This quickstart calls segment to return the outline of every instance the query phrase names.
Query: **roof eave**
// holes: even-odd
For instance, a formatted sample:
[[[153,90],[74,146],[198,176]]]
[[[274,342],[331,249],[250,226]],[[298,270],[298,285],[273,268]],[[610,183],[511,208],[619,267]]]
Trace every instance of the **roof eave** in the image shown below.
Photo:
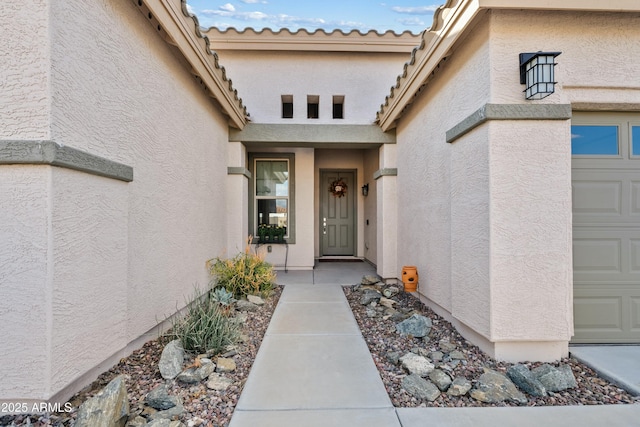
[[[177,48],[191,67],[191,73],[199,78],[200,82],[207,90],[210,96],[216,99],[225,113],[229,118],[230,125],[239,129],[244,127],[248,119],[246,109],[233,86],[231,81],[226,75],[226,70],[219,63],[217,54],[209,49],[209,40],[201,33],[197,18],[193,15],[189,14],[186,7],[186,0],[132,0],[149,19],[158,23],[158,30],[164,31],[166,41]]]

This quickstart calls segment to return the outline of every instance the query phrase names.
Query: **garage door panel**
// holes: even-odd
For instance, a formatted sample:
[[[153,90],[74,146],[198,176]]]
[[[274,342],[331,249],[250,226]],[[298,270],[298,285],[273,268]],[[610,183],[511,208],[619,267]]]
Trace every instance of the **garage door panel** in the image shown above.
[[[573,188],[573,210],[574,214],[578,214],[594,216],[611,215],[622,215],[622,181],[610,181],[606,182],[589,180],[580,181],[574,179]]]
[[[640,181],[634,181],[630,183],[631,192],[630,197],[630,215],[640,218]]]
[[[574,271],[579,272],[615,272],[622,273],[621,250],[622,243],[621,239],[593,239],[574,239],[573,245],[574,257]]]
[[[631,322],[631,330],[636,333],[640,333],[640,296],[635,297],[630,298]]]
[[[607,331],[623,332],[622,317],[622,297],[615,298],[613,297],[592,295],[594,296],[576,296],[574,299],[574,311],[576,318],[575,326],[580,329],[596,331]]]

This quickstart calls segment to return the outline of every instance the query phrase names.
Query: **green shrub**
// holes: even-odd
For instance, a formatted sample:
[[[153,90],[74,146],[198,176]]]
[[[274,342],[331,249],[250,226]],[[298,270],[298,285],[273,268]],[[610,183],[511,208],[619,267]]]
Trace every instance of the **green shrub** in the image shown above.
[[[219,287],[223,287],[229,291],[237,298],[245,297],[248,295],[258,295],[266,296],[272,290],[275,279],[275,275],[272,265],[266,262],[263,255],[251,253],[249,244],[245,252],[241,253],[230,259],[216,258],[209,260],[207,264],[212,280],[211,284],[214,288]]]
[[[240,335],[240,326],[232,319],[225,315],[219,303],[208,292],[203,295],[197,288],[193,299],[188,305],[186,313],[183,317],[172,321],[172,327],[171,334],[173,338],[181,340],[184,350],[195,353],[204,353],[212,351],[216,354],[223,351],[227,346],[236,343]]]

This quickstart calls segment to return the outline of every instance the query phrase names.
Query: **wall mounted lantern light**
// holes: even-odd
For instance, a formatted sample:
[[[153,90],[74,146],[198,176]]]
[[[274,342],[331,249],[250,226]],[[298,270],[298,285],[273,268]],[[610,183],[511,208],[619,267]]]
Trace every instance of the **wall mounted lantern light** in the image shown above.
[[[363,186],[362,187],[362,195],[367,197],[369,189],[369,185],[368,183]]]
[[[554,77],[555,57],[561,54],[561,52],[539,52],[532,53],[520,53],[519,57],[520,61],[520,83],[526,85],[525,94],[526,99],[530,100],[537,99],[542,99],[548,96],[554,92],[554,86],[556,83]]]

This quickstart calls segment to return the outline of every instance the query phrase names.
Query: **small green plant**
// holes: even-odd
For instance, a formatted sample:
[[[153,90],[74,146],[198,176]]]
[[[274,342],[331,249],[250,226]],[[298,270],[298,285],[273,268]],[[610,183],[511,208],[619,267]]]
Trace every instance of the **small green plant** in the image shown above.
[[[219,302],[213,298],[210,292],[203,293],[196,288],[193,299],[188,305],[186,313],[183,317],[173,320],[171,334],[174,339],[179,339],[185,350],[197,354],[212,351],[217,354],[221,352],[228,346],[237,342],[240,335],[240,326],[226,315],[224,313]]]
[[[245,251],[230,259],[216,258],[212,259],[207,262],[207,266],[212,277],[211,285],[214,289],[222,287],[232,293],[234,297],[239,299],[248,295],[255,295],[259,294],[265,296],[272,290],[275,279],[275,275],[272,265],[264,260],[264,255],[251,253],[250,244],[247,244]]]
[[[237,300],[233,297],[233,293],[229,292],[226,288],[222,287],[215,287],[210,293],[210,298],[215,302],[216,302],[227,311],[232,305]]]

